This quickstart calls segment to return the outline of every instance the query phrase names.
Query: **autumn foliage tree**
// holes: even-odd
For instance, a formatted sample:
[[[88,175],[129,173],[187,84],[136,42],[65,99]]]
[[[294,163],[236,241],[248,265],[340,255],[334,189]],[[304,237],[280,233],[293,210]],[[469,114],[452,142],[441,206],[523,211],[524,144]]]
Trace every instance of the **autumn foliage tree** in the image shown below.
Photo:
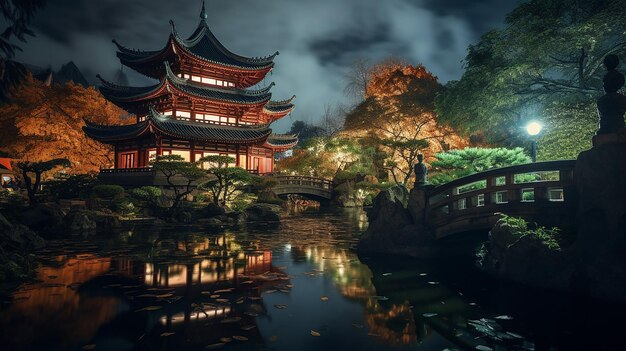
[[[28,76],[12,93],[12,99],[4,104],[0,105],[0,148],[11,154],[16,158],[25,161],[37,162],[58,158],[67,158],[73,166],[67,171],[74,174],[98,172],[100,168],[113,165],[113,152],[112,147],[92,140],[83,133],[84,119],[100,124],[124,124],[132,122],[123,117],[126,113],[114,105],[106,101],[94,87],[86,88],[71,82],[49,86]]]
[[[349,138],[367,139],[387,155],[385,166],[391,178],[398,184],[407,185],[410,181],[418,154],[423,153],[427,161],[437,153],[452,148],[461,148],[467,146],[468,142],[456,134],[452,128],[439,124],[434,109],[435,98],[441,87],[436,78],[421,65],[414,66],[395,60],[388,60],[372,67],[369,72],[369,79],[365,87],[365,100],[347,114],[342,135]]]

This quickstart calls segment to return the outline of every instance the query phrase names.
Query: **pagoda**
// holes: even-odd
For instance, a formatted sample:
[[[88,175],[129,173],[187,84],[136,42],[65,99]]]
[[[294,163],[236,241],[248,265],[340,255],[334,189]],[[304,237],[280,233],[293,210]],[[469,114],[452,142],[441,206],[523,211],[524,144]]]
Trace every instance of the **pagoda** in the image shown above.
[[[127,173],[135,169],[146,169],[157,155],[179,155],[188,161],[195,162],[204,156],[215,155],[231,156],[234,160],[232,166],[242,167],[254,173],[269,173],[274,171],[274,153],[287,150],[297,144],[297,136],[274,134],[270,127],[271,123],[287,115],[294,107],[292,101],[295,96],[283,101],[272,101],[270,90],[274,83],[261,88],[250,88],[261,82],[274,66],[274,60],[278,52],[265,57],[251,58],[238,55],[225,48],[209,29],[205,7],[203,2],[198,26],[186,40],[180,37],[172,20],[170,34],[164,48],[154,51],[140,51],[127,48],[113,40],[118,49],[117,56],[122,64],[159,82],[145,87],[121,86],[107,81],[98,75],[102,83],[99,91],[111,102],[136,116],[135,124],[115,126],[96,125],[87,121],[83,130],[90,137],[100,142],[115,146],[114,170]]]

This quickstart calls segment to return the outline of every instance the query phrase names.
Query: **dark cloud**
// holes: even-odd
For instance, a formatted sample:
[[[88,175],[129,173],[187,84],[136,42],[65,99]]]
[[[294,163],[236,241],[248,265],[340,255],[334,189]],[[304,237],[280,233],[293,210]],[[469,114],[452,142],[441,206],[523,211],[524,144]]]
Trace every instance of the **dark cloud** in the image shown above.
[[[308,0],[207,0],[207,7],[210,26],[217,37],[232,51],[249,56],[263,56],[280,50],[274,71],[261,85],[274,81],[278,84],[272,89],[274,99],[282,99],[297,94],[297,107],[292,116],[279,121],[275,126],[281,130],[286,130],[293,120],[308,118],[312,123],[321,115],[325,104],[349,103],[343,93],[343,76],[353,61],[361,58],[374,62],[393,56],[413,64],[422,63],[443,82],[460,77],[467,46],[489,29],[502,26],[505,15],[518,4],[519,0]],[[169,34],[169,19],[175,20],[179,34],[185,35],[191,32],[197,24],[201,0],[52,0],[36,15],[33,25],[37,37],[29,40],[18,59],[31,64],[58,69],[64,63],[73,60],[91,82],[95,83],[94,74],[99,73],[113,81],[119,73],[120,68],[111,39],[116,39],[125,46],[145,50],[161,49]],[[124,67],[129,83],[144,85],[152,82]]]

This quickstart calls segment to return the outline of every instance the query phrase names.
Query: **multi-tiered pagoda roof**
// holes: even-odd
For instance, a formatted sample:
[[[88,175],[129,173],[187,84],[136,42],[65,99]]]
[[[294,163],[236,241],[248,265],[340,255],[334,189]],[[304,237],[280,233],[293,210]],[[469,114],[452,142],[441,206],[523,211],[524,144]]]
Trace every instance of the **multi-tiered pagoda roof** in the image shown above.
[[[273,171],[273,152],[286,150],[296,145],[298,136],[274,134],[269,127],[271,123],[285,116],[294,109],[293,98],[280,101],[271,101],[273,83],[263,87],[255,88],[274,67],[274,59],[278,53],[256,58],[241,56],[230,51],[217,39],[208,26],[205,8],[203,3],[198,26],[189,37],[183,39],[178,33],[173,22],[166,44],[160,50],[144,51],[130,49],[114,41],[118,49],[117,55],[122,64],[148,77],[158,80],[155,84],[144,86],[122,86],[108,81],[97,75],[102,82],[100,91],[108,100],[138,117],[135,124],[120,126],[103,126],[86,122],[85,133],[95,140],[115,146],[115,168],[146,167],[151,157],[165,154],[178,154],[191,161],[208,154],[226,154],[236,159],[237,166],[262,173]]]

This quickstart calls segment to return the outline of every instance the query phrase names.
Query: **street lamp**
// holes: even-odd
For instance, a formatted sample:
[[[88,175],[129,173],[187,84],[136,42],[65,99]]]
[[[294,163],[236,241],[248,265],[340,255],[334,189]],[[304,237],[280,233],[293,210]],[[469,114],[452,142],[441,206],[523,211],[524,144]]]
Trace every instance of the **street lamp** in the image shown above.
[[[526,132],[530,135],[532,143],[531,156],[533,164],[535,161],[536,163],[537,149],[537,144],[536,137],[541,131],[543,127],[540,123],[535,121],[531,121],[526,127]]]

